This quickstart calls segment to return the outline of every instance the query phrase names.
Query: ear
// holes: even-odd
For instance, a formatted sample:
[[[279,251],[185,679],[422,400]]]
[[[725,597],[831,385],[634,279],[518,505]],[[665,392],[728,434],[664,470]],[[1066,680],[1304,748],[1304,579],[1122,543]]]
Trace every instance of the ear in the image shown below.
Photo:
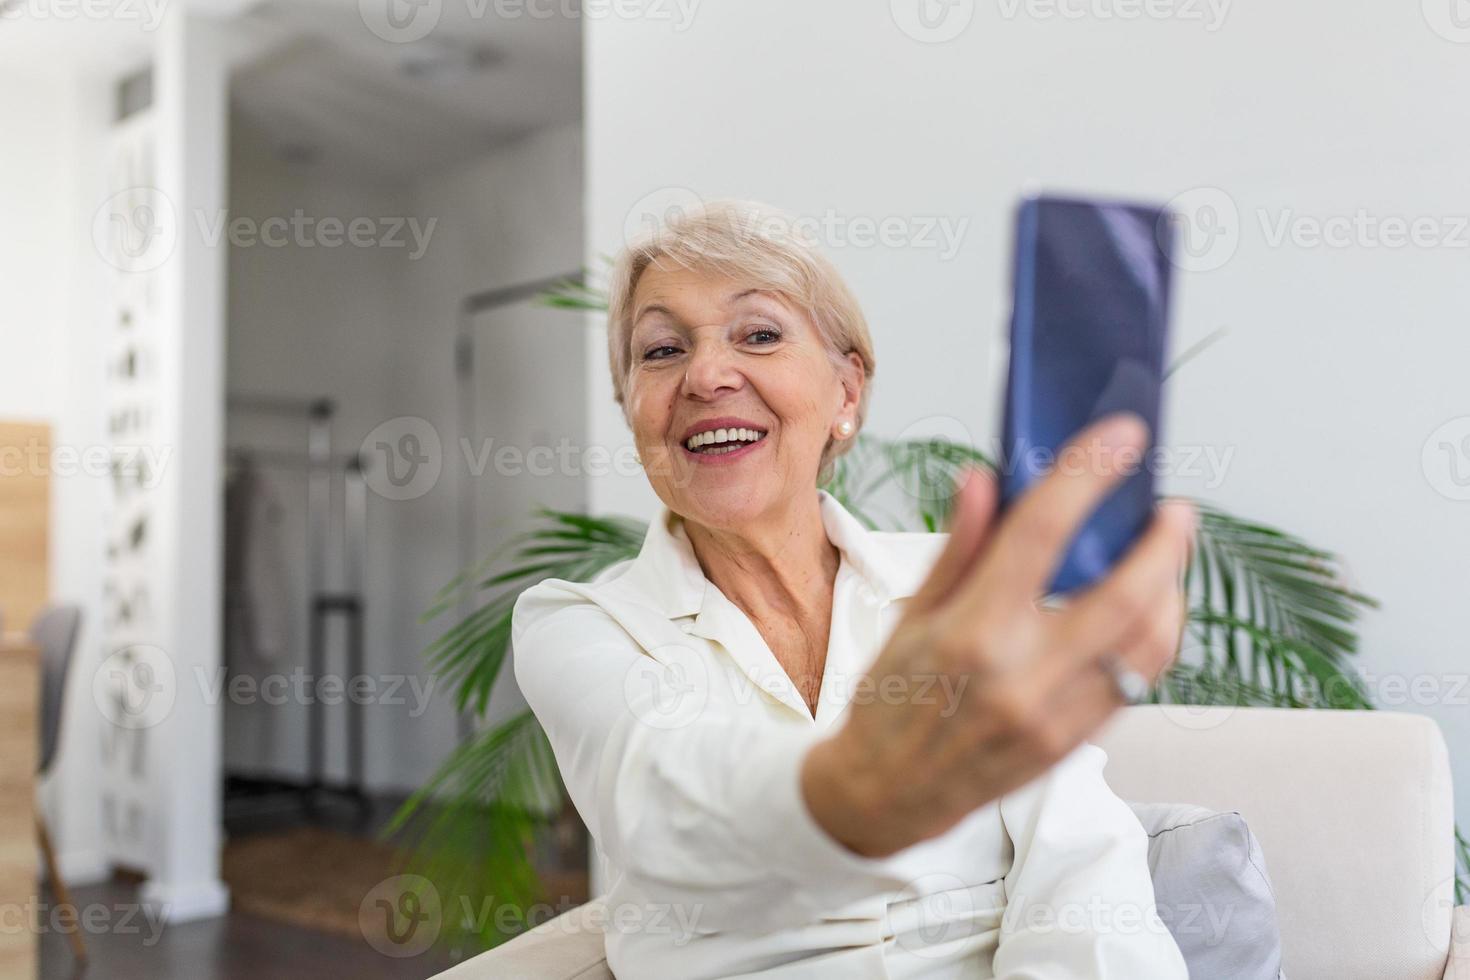
[[[838,366],[838,374],[843,387],[843,398],[838,411],[854,416],[867,380],[862,357],[857,352],[849,352]]]

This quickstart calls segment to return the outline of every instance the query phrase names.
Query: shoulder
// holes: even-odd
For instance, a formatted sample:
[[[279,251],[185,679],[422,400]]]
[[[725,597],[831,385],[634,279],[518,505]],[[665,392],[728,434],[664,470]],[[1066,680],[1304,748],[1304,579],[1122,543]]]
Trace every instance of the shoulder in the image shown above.
[[[547,578],[523,590],[512,605],[510,627],[512,644],[523,639],[534,630],[539,631],[547,626],[557,629],[604,626],[616,626],[616,620],[604,604],[611,597],[607,586],[622,575],[629,563],[625,560],[603,570],[586,583],[557,578]]]
[[[611,654],[632,655],[653,651],[687,640],[682,630],[650,600],[646,590],[627,574],[633,563],[626,560],[607,568],[585,583],[550,577],[524,590],[513,603],[510,620],[511,655],[519,670],[523,661],[532,660],[548,669],[568,669],[585,662],[582,657],[595,656],[605,659]]]
[[[638,645],[616,617],[599,603],[595,585],[550,577],[522,591],[513,604],[510,617],[508,654],[515,679],[525,698],[541,716],[557,698],[569,680],[599,677],[637,653]]]

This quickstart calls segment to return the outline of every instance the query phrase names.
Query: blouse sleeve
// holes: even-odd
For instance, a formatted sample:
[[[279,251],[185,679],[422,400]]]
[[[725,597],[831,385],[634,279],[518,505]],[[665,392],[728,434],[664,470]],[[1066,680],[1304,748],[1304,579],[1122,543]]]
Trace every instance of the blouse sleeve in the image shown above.
[[[549,580],[524,592],[515,603],[512,620],[513,667],[520,688],[546,733],[572,801],[605,855],[645,893],[672,907],[696,932],[787,928],[795,921],[810,921],[860,900],[903,887],[884,859],[866,859],[849,850],[819,828],[804,803],[799,778],[802,759],[821,731],[798,723],[779,725],[704,703],[695,675],[701,668],[664,648],[647,653],[603,608]]]
[[[1002,820],[1014,845],[1014,861],[1005,881],[1007,905],[993,967],[996,980],[1085,980],[1125,977],[1134,980],[1187,980],[1188,972],[1180,950],[1157,913],[1147,859],[1147,836],[1129,807],[1111,791],[1102,777],[1107,754],[1096,746],[1086,742],[1046,774],[1000,801]]]

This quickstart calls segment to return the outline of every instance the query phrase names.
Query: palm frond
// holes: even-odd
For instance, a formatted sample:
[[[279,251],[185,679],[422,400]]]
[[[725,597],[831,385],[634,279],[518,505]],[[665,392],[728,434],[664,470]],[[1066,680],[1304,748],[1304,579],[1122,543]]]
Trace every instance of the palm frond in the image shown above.
[[[1204,351],[1224,337],[1227,332],[1227,327],[1219,327],[1204,338],[1194,344],[1176,357],[1165,370],[1163,379],[1168,380],[1171,376]]]
[[[527,710],[492,728],[485,729],[455,749],[430,780],[405,802],[381,834],[407,842],[407,866],[434,884],[446,913],[441,939],[450,944],[468,942],[476,948],[489,948],[510,937],[497,928],[498,917],[488,913],[487,902],[523,911],[545,897],[530,857],[538,836],[550,827],[564,792],[550,745],[531,712]]]
[[[597,289],[574,279],[565,279],[558,283],[538,298],[538,304],[549,307],[570,310],[601,312],[607,312],[607,298]]]
[[[1200,706],[1267,707],[1282,707],[1305,708],[1308,704],[1287,698],[1273,690],[1231,673],[1226,673],[1212,667],[1195,663],[1179,662],[1161,678],[1150,699],[1153,703]]]
[[[1456,853],[1455,904],[1458,907],[1470,904],[1470,843],[1457,826],[1455,833]]]
[[[591,271],[583,268],[580,276],[561,280],[537,296],[538,305],[565,310],[604,313],[608,310],[608,298],[606,288],[593,279]],[[604,274],[613,262],[613,257],[603,254],[600,258]]]
[[[870,529],[921,529],[934,532],[947,525],[956,485],[965,467],[994,467],[992,460],[976,448],[944,439],[885,440],[860,434],[847,454],[837,460],[832,477],[822,486]],[[886,490],[899,510],[897,514],[884,508],[881,496]]]
[[[1196,502],[1200,523],[1188,580],[1196,607],[1191,619],[1199,628],[1204,663],[1266,687],[1283,700],[1333,707],[1369,707],[1361,682],[1346,660],[1357,651],[1356,621],[1364,608],[1377,606],[1376,600],[1346,587],[1335,557],[1285,532],[1260,523],[1239,519],[1208,503]]]
[[[429,667],[454,688],[457,708],[483,714],[508,652],[513,605],[525,587],[550,577],[585,582],[607,567],[636,555],[646,534],[647,524],[627,517],[600,518],[542,508],[536,510],[535,525],[494,552],[493,560],[480,563],[460,575],[437,596],[434,608],[439,613],[457,605],[459,601],[489,591],[490,598],[431,644],[424,653]],[[511,567],[492,572],[495,564],[510,551]]]

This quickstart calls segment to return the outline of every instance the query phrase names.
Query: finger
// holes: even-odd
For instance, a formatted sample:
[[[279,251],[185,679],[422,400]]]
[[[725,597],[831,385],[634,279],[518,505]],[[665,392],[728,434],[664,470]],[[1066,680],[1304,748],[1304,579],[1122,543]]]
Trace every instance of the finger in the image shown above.
[[[1067,744],[1075,746],[1093,735],[1126,701],[1116,682],[1097,660],[1077,666],[1069,676],[1060,678],[1046,709],[1064,724],[1059,737]],[[1122,665],[1138,671],[1153,685],[1172,664],[1178,652],[1187,620],[1187,604],[1181,600],[1172,602],[1170,614],[1160,617],[1152,635],[1125,640],[1118,657]]]
[[[1050,708],[1062,722],[1065,741],[1074,747],[1095,734],[1125,703],[1113,679],[1100,667],[1091,665],[1077,676],[1072,683],[1059,691]]]
[[[1191,521],[1185,545],[1185,550],[1180,564],[1179,579],[1181,590],[1186,587],[1189,569],[1197,559],[1198,539],[1200,516],[1198,508],[1188,498],[1163,498],[1158,503],[1158,509],[1177,507],[1188,509]]]
[[[1193,509],[1187,504],[1171,502],[1159,507],[1147,529],[1106,577],[1077,595],[1053,621],[1053,649],[1070,655],[1061,659],[1082,662],[1119,649],[1140,627],[1140,621],[1163,616],[1172,623],[1179,603],[1178,574],[1185,558],[1193,522]]]
[[[993,473],[987,469],[970,467],[963,478],[953,502],[948,542],[931,569],[925,581],[907,603],[905,618],[930,611],[943,603],[977,560],[993,524],[999,497],[997,482]]]
[[[1087,427],[1069,442],[1057,456],[1057,465],[1008,509],[993,534],[990,552],[994,559],[983,562],[962,588],[957,601],[969,606],[991,598],[1007,605],[1022,602],[1031,603],[1044,589],[1072,537],[1088,516],[1139,461],[1148,437],[1148,428],[1140,417],[1131,413],[1115,413]]]
[[[1116,649],[1123,665],[1140,673],[1152,686],[1169,669],[1178,653],[1181,643],[1180,617],[1183,611],[1176,595],[1164,595],[1159,601],[1159,613],[1140,622],[1134,631],[1124,637]]]

